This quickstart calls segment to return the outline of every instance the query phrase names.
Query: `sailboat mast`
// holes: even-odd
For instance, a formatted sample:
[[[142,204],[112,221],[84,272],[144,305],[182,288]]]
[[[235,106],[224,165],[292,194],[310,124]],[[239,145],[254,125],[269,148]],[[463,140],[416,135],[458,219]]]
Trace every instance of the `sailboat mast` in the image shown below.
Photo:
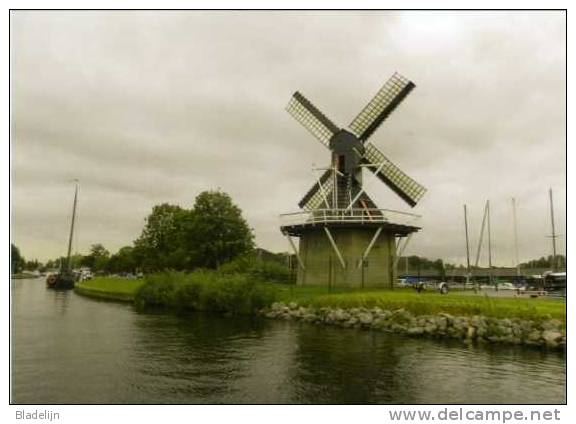
[[[520,274],[520,268],[518,248],[518,241],[517,222],[516,207],[516,203],[515,198],[512,198],[512,211],[513,223],[514,245],[515,262],[516,268],[516,274],[519,278]]]
[[[477,268],[479,263],[480,254],[483,241],[483,237],[486,221],[486,219],[488,211],[488,201],[485,206],[484,211],[481,227],[481,230],[478,245],[475,262],[475,268]]]
[[[466,246],[467,268],[466,283],[469,283],[470,275],[470,258],[469,241],[468,228],[467,211],[467,207],[465,203],[464,205],[464,220],[465,226]]]
[[[75,189],[73,207],[72,217],[70,231],[68,247],[66,263],[66,270],[70,270],[70,261],[72,245],[73,236],[74,230],[75,220],[77,201],[78,187],[78,183],[76,180],[76,185]]]
[[[552,239],[553,255],[551,267],[552,271],[555,271],[556,265],[556,256],[557,258],[556,249],[556,239],[557,237],[555,231],[554,209],[553,206],[553,198],[552,189],[550,188],[549,190],[550,208],[551,219]]]
[[[487,221],[488,243],[488,252],[489,270],[490,270],[489,274],[491,277],[492,261],[492,251],[491,236],[491,232],[490,211],[490,202],[488,199],[486,204],[487,212]]]

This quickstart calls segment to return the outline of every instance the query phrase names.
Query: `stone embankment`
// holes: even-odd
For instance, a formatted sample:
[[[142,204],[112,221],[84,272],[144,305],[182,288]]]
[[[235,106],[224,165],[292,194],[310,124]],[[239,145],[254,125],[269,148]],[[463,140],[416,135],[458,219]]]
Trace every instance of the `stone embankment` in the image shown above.
[[[262,310],[261,314],[268,318],[300,321],[317,324],[330,325],[348,328],[357,328],[396,333],[418,337],[436,337],[461,339],[467,341],[524,345],[541,346],[553,349],[564,349],[566,344],[566,332],[561,322],[557,320],[534,321],[518,319],[504,319],[480,316],[455,316],[444,313],[433,315],[415,315],[403,309],[393,310],[383,310],[377,307],[369,309],[363,308],[342,309],[325,307],[319,308],[304,307],[296,304],[274,303],[271,307]]]

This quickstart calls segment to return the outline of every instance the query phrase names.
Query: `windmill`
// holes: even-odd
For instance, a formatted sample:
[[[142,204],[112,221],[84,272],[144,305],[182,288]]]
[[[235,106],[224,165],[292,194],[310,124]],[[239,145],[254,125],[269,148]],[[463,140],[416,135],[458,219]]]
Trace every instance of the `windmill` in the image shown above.
[[[298,284],[307,284],[392,286],[396,273],[397,258],[409,240],[408,236],[421,229],[413,224],[418,217],[412,214],[378,208],[364,189],[362,168],[365,168],[413,208],[425,193],[426,189],[393,164],[369,139],[379,127],[415,87],[414,83],[395,73],[352,121],[346,130],[337,126],[298,91],[293,95],[286,109],[293,117],[330,151],[331,157],[330,166],[320,170],[324,171],[298,204],[302,212],[282,215],[281,230],[287,237],[299,261]],[[292,236],[300,237],[300,250],[296,249]]]

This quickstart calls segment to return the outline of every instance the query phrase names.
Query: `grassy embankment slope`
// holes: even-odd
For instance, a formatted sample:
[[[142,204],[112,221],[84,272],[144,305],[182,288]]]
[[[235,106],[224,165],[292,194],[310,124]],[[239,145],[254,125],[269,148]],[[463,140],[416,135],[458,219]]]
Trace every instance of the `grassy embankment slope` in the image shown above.
[[[565,323],[566,319],[566,303],[553,299],[520,297],[496,298],[457,292],[451,292],[446,295],[430,292],[417,293],[411,289],[338,289],[330,292],[324,287],[306,287],[279,285],[273,285],[276,289],[275,297],[277,301],[294,302],[303,306],[341,308],[349,308],[362,307],[367,308],[378,307],[389,310],[404,309],[416,315],[425,315],[441,313],[463,316],[483,315],[487,317],[504,318],[519,318],[532,320],[557,319]],[[104,298],[128,301],[134,301],[138,290],[146,281],[120,278],[100,277],[77,284],[78,293]]]
[[[98,277],[93,279],[81,282],[76,284],[75,291],[84,295],[106,299],[133,302],[137,291],[144,283],[144,280],[140,279],[131,279],[115,277]]]
[[[566,319],[566,303],[559,300],[542,297],[537,298],[521,297],[491,297],[480,294],[476,295],[469,292],[463,292],[453,291],[446,295],[442,295],[436,292],[426,292],[418,293],[411,288],[390,290],[380,289],[341,289],[337,291],[328,292],[326,288],[314,287],[300,287],[292,289],[283,287],[279,292],[279,300],[286,302],[295,302],[303,306],[341,308],[345,309],[359,307],[369,308],[378,307],[384,310],[391,310],[404,309],[416,315],[429,315],[443,313],[459,316],[470,316],[479,315],[498,318],[519,318],[531,320],[557,319],[565,323]]]

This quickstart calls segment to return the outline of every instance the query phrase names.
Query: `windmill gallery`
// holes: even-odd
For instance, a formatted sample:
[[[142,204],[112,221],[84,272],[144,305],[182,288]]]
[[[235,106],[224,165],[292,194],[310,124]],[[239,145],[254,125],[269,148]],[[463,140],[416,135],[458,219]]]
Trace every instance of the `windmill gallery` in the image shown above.
[[[329,165],[298,204],[302,212],[281,215],[281,231],[288,239],[298,260],[298,284],[361,287],[392,287],[396,277],[397,260],[413,234],[421,228],[417,226],[418,216],[403,212],[379,208],[366,192],[363,182],[363,168],[371,172],[372,176],[385,184],[409,205],[413,208],[426,192],[424,187],[412,179],[390,161],[369,139],[374,133],[415,87],[414,83],[395,73],[352,121],[346,130],[339,128],[298,91],[294,94],[287,107],[287,111],[319,141],[330,150],[331,160]],[[299,237],[299,250],[295,245],[292,237]]]

